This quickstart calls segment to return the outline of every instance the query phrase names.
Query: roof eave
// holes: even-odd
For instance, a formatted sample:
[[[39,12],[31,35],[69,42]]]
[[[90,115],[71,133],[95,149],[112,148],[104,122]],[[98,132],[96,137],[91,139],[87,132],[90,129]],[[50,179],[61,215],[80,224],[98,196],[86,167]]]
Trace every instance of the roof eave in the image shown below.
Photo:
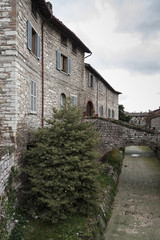
[[[90,49],[78,38],[74,32],[73,32],[67,27],[58,19],[54,16],[52,12],[47,5],[45,0],[36,0],[36,2],[40,10],[41,14],[57,28],[62,32],[66,34],[66,35],[70,37],[71,40],[75,41],[80,48],[85,52],[87,53],[91,53]]]

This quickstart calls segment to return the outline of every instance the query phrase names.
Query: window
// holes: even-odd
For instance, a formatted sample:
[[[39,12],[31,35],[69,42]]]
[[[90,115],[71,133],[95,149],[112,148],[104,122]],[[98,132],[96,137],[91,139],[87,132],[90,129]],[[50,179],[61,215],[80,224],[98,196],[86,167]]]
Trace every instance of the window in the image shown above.
[[[77,104],[77,96],[73,95],[71,95],[71,102],[72,106],[78,105]]]
[[[74,44],[72,44],[72,52],[76,54],[77,54],[77,46]]]
[[[112,110],[112,117],[114,120],[115,115],[114,110]]]
[[[103,116],[103,106],[102,104],[99,108],[99,115],[102,116]]]
[[[66,99],[66,97],[64,93],[63,92],[60,96],[60,105],[61,107],[65,105]]]
[[[32,14],[33,14],[36,19],[37,17],[37,9],[36,2],[33,0],[31,2],[31,8]]]
[[[65,56],[58,51],[57,52],[57,69],[68,74],[69,76],[71,72],[71,59]]]
[[[103,93],[103,84],[100,80],[99,83],[99,90],[101,93],[102,95]]]
[[[61,44],[67,47],[67,37],[65,35],[61,34]]]
[[[36,98],[37,100],[36,93],[36,82],[32,80],[30,82],[30,98],[31,96],[30,103],[30,107],[31,113],[36,113]]]
[[[108,118],[111,118],[111,111],[109,107],[108,110]]]
[[[28,22],[28,48],[39,60],[40,58],[40,37],[33,28],[29,20]]]
[[[89,72],[88,79],[88,86],[94,89],[95,87],[95,77],[90,73]]]

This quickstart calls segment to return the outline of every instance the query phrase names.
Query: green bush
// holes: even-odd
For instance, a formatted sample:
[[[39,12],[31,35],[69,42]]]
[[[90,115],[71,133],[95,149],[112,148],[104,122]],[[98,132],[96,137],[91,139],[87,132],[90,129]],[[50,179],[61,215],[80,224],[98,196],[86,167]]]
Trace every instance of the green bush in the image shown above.
[[[24,155],[24,161],[26,165],[24,170],[26,177],[24,196],[24,200],[27,211],[45,221],[57,222],[68,217],[69,214],[81,214],[88,215],[93,210],[97,196],[97,181],[98,167],[96,161],[94,161],[98,156],[96,151],[98,142],[97,133],[89,122],[82,122],[82,115],[80,110],[76,107],[71,105],[67,100],[65,106],[60,110],[53,109],[53,118],[46,121],[50,126],[38,130],[32,133],[31,141],[29,145],[29,148]]]

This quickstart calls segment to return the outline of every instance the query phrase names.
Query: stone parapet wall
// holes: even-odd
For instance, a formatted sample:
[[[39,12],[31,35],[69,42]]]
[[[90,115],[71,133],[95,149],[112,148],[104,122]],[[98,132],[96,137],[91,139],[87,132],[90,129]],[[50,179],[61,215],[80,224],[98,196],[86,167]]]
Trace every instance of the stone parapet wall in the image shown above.
[[[115,121],[99,118],[90,118],[92,119],[87,119],[84,121],[91,121],[97,129],[100,135],[102,141],[101,146],[101,150],[102,154],[103,154],[117,148],[123,148],[127,146],[136,145],[144,145],[148,146],[152,148],[159,148],[160,146],[160,134],[154,132],[143,128],[139,129],[132,125],[126,124],[124,122],[124,124],[119,121]]]

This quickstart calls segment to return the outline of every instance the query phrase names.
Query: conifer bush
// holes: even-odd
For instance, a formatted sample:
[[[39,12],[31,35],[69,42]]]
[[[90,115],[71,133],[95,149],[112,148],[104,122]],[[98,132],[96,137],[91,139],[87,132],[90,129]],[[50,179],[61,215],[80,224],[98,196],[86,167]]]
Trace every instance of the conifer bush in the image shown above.
[[[31,138],[30,146],[24,155],[25,166],[24,170],[27,180],[25,184],[24,198],[27,211],[38,216],[41,220],[50,221],[54,223],[64,219],[69,215],[81,214],[88,215],[94,209],[96,200],[98,196],[97,186],[98,164],[95,160],[98,156],[97,146],[99,142],[98,134],[95,130],[91,123],[82,121],[82,112],[75,106],[71,106],[70,101],[67,99],[65,106],[59,110],[53,109],[53,117],[45,122],[49,123],[45,128],[34,131]]]

